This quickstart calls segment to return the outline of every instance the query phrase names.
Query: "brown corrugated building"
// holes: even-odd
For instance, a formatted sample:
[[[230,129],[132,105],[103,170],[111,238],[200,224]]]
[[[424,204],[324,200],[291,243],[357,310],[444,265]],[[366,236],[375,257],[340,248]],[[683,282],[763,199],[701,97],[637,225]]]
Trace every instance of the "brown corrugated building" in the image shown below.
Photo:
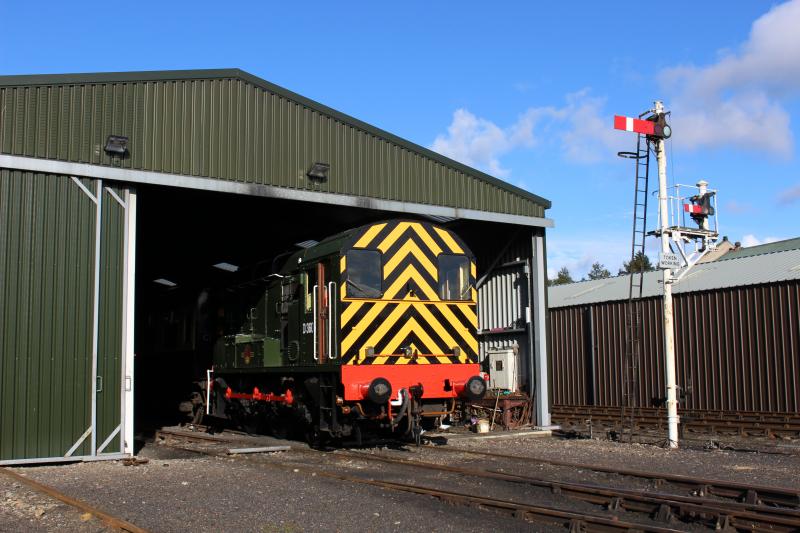
[[[793,413],[800,411],[800,238],[732,250],[716,260],[697,265],[674,286],[675,336],[678,378],[683,409],[739,413],[743,411]],[[624,406],[625,326],[628,293],[628,276],[623,276],[549,287],[549,329],[551,346],[553,406]],[[638,373],[638,393],[632,405],[646,407],[658,404],[665,395],[663,359],[662,310],[660,272],[645,273],[643,299],[636,303],[642,320],[641,358]]]

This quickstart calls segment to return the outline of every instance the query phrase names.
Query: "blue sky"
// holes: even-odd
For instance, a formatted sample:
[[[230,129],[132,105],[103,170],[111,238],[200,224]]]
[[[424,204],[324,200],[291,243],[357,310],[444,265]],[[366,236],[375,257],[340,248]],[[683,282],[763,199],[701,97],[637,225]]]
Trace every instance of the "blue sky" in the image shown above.
[[[669,176],[672,182],[693,183],[702,177],[719,189],[721,233],[746,244],[800,236],[800,169],[797,140],[800,99],[800,2],[666,2],[659,7],[638,2],[507,2],[329,2],[311,3],[229,2],[0,2],[0,19],[5,22],[0,41],[0,74],[238,67],[425,146],[431,147],[552,200],[556,227],[548,235],[550,271],[566,265],[579,278],[596,259],[615,272],[629,253],[633,165],[614,154],[634,148],[635,136],[612,130],[613,114],[636,115],[661,98],[673,113]]]

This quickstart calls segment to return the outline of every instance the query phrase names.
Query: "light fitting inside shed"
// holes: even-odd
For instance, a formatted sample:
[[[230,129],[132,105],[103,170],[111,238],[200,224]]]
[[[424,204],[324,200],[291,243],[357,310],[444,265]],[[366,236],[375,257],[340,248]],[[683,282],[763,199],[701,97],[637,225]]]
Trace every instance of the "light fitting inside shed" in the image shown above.
[[[222,262],[212,265],[214,267],[225,271],[232,272],[237,272],[239,269],[239,267],[230,263],[226,262]]]
[[[310,179],[319,181],[323,182],[328,180],[328,172],[331,166],[327,163],[315,162],[310,168],[307,173],[307,175]]]

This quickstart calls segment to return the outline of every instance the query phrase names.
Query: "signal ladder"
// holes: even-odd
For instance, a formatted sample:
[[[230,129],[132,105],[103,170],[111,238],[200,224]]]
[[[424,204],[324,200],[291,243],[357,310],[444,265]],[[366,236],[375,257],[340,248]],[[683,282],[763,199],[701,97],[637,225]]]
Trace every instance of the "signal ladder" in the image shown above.
[[[634,426],[634,415],[639,403],[639,370],[641,358],[641,344],[643,333],[642,314],[640,302],[643,292],[644,270],[640,264],[638,272],[632,270],[638,258],[644,257],[646,232],[649,170],[649,142],[646,135],[638,134],[636,154],[629,154],[635,161],[635,187],[633,217],[632,244],[631,248],[628,303],[626,308],[624,385],[621,420],[624,431],[626,414],[628,418],[629,437],[632,441]]]

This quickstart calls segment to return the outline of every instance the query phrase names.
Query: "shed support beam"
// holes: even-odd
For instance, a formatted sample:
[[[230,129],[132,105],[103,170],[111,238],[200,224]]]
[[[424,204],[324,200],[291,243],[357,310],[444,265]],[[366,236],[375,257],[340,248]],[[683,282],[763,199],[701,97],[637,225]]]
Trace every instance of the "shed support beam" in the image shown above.
[[[73,176],[77,176],[127,182],[177,187],[290,200],[302,201],[392,212],[449,217],[455,219],[466,219],[505,223],[534,227],[553,227],[555,223],[551,219],[434,205],[308,190],[295,189],[261,184],[245,183],[219,179],[137,170],[9,155],[0,155],[0,168]]]
[[[532,293],[530,319],[533,339],[531,368],[531,373],[534,380],[535,392],[534,402],[535,406],[536,425],[540,427],[549,427],[551,423],[549,404],[549,376],[547,346],[546,307],[546,277],[546,270],[544,240],[544,231],[540,234],[534,232],[532,238],[532,269],[530,282],[532,286]]]

